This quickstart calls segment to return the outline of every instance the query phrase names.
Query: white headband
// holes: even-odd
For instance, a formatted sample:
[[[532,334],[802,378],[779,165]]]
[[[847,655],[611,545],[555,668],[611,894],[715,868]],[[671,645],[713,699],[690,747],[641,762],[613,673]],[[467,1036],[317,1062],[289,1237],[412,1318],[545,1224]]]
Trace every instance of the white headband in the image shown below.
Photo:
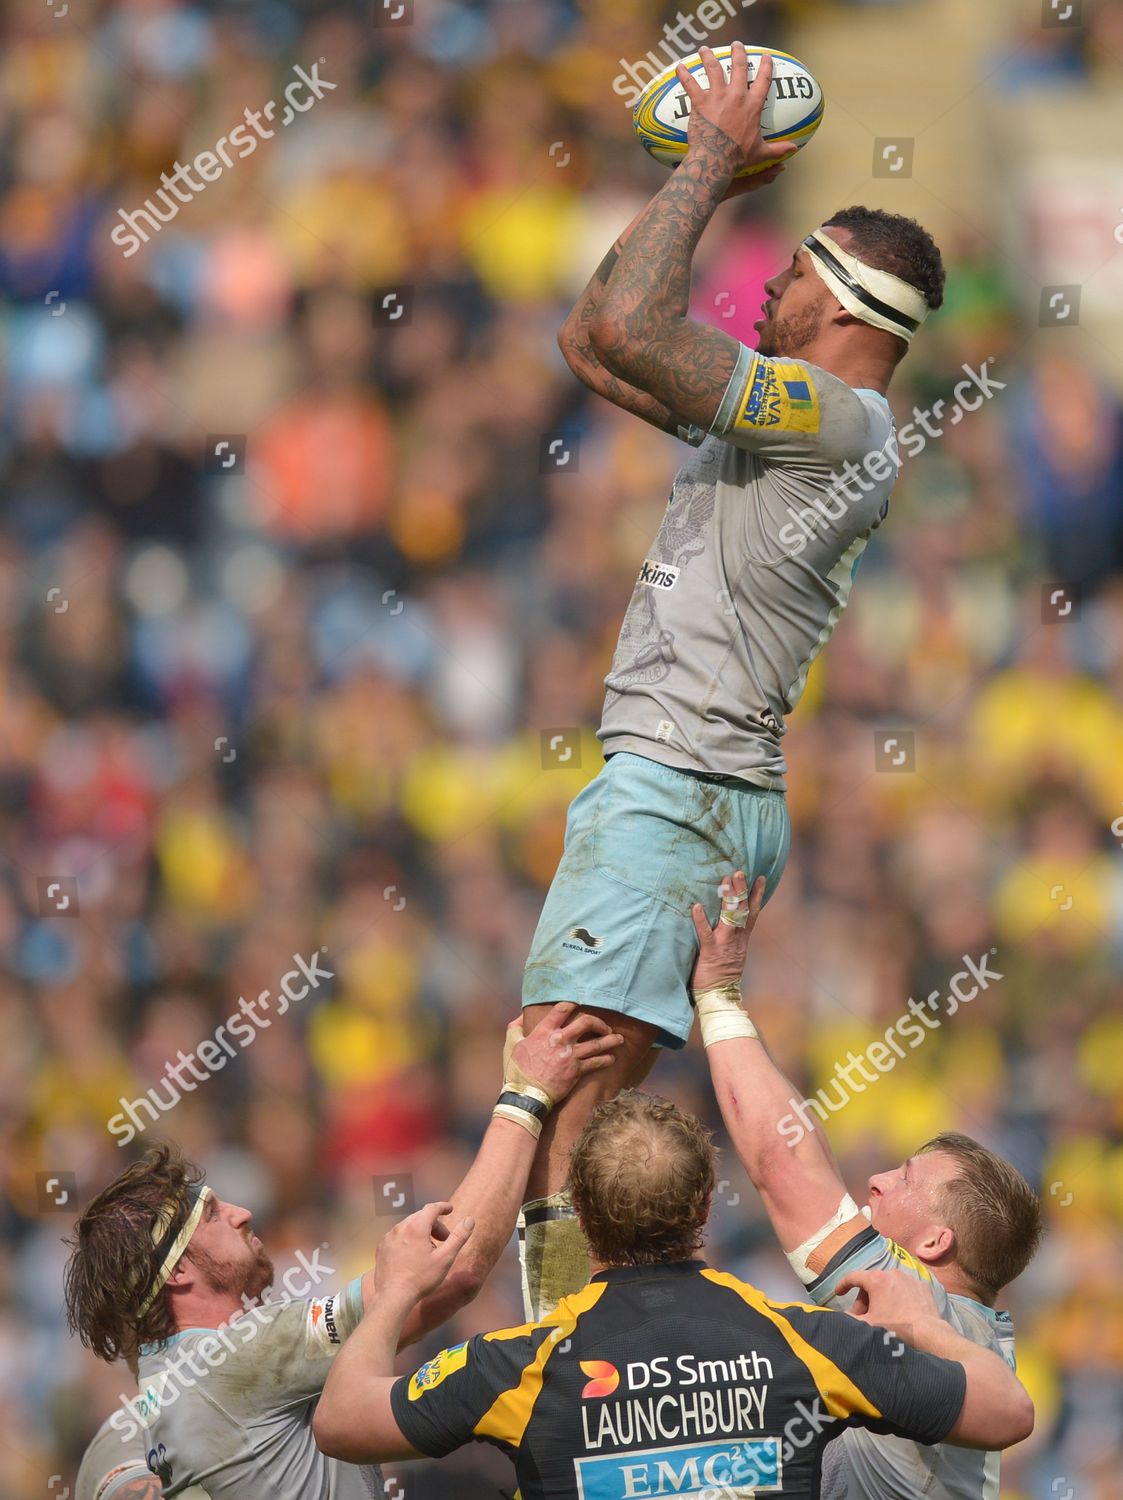
[[[842,248],[820,228],[807,237],[803,243],[818,274],[846,310],[868,324],[900,337],[908,343],[930,312],[926,299],[918,289],[892,273],[870,266]]]
[[[161,1210],[152,1229],[153,1245],[163,1250],[160,1267],[153,1285],[140,1304],[136,1315],[138,1319],[147,1312],[172,1274],[183,1255],[202,1217],[207,1201],[215,1195],[209,1186],[196,1187],[189,1184],[187,1191],[194,1199],[193,1205],[181,1229],[167,1244],[163,1244],[182,1200],[172,1199]]]

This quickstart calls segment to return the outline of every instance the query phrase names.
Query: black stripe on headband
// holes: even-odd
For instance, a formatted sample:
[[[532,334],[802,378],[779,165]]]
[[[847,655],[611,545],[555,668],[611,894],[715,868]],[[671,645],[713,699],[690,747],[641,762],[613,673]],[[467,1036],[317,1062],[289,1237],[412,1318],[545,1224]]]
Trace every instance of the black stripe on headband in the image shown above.
[[[855,279],[844,265],[824,246],[811,236],[802,243],[809,252],[826,264],[860,302],[871,310],[913,332],[919,328],[920,320],[915,319],[879,299],[859,283]]]
[[[176,1213],[160,1241],[154,1246],[158,1267],[162,1267],[168,1253],[175,1241],[182,1228],[182,1222],[177,1222],[181,1216]],[[201,1195],[201,1186],[196,1184],[187,1184],[185,1190],[189,1205],[188,1216],[195,1203]]]

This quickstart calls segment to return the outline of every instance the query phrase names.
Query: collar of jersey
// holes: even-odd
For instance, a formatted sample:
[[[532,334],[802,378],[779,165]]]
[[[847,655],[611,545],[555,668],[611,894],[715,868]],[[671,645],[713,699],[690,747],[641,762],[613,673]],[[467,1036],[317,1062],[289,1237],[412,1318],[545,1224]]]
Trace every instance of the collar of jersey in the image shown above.
[[[614,1282],[657,1277],[696,1274],[707,1268],[707,1263],[699,1259],[634,1266],[610,1267],[597,1273],[592,1277],[592,1281],[605,1281]]]
[[[150,1357],[161,1353],[189,1334],[218,1332],[216,1328],[198,1327],[190,1327],[176,1331],[177,1333],[161,1341],[141,1345],[138,1350],[138,1357]]]
[[[858,394],[869,394],[884,402],[888,405],[888,398],[884,393],[868,388],[851,388]]]
[[[1012,1324],[1011,1315],[1005,1311],[1000,1311],[992,1306],[984,1304],[977,1300],[964,1295],[947,1292],[949,1298],[967,1303],[973,1308],[980,1310],[990,1322],[995,1323],[1002,1321]]]

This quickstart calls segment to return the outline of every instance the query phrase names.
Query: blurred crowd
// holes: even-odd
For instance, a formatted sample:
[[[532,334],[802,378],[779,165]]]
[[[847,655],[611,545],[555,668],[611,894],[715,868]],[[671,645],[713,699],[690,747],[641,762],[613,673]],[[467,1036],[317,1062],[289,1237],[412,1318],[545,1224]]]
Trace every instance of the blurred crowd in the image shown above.
[[[497,1093],[501,1039],[572,797],[597,770],[602,681],[633,580],[686,449],[585,393],[554,344],[560,322],[614,236],[663,179],[637,148],[612,75],[652,45],[652,7],[635,0],[501,0],[390,7],[253,0],[14,3],[0,22],[3,531],[0,535],[0,948],[0,1500],[55,1494],[128,1381],[65,1336],[60,1286],[72,1206],[43,1184],[69,1175],[81,1204],[161,1130],[179,1139],[224,1196],[249,1205],[279,1268],[326,1241],[342,1278],[363,1269],[394,1212],[372,1177],[423,1199],[445,1195],[469,1163]],[[1063,336],[1026,326],[984,225],[945,237],[949,298],[905,363],[891,397],[902,424],[984,361],[1004,388],[910,459],[841,625],[790,725],[792,862],[755,936],[747,992],[763,1034],[805,1095],[974,956],[1004,976],[830,1121],[853,1190],[940,1129],[961,1129],[1009,1155],[1042,1191],[1051,1231],[1036,1262],[1010,1293],[1024,1376],[1039,1404],[1037,1434],[1004,1464],[1005,1497],[1114,1496],[1123,1450],[1123,410]],[[235,1008],[318,948],[334,977],[122,1151],[105,1123]],[[764,278],[791,256],[780,185],[721,211],[696,261],[695,313],[751,341]],[[726,1154],[708,1257],[780,1295],[796,1288],[744,1176]],[[125,256],[111,231],[162,184],[273,99],[275,128]],[[700,1048],[663,1058],[649,1082],[717,1125]],[[442,1341],[521,1319],[513,1256]],[[511,1488],[503,1459],[481,1448],[455,1460],[465,1500]],[[331,92],[281,124],[285,83],[316,63]],[[757,2],[752,39],[783,45],[794,6]],[[914,737],[903,770],[877,753],[886,733]]]

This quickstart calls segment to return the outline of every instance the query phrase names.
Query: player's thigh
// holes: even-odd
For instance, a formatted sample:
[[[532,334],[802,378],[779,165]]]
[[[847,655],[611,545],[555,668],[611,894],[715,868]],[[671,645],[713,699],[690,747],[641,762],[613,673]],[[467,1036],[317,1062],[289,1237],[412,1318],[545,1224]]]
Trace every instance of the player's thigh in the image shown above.
[[[625,1040],[613,1055],[612,1066],[590,1072],[577,1086],[571,1097],[579,1095],[586,1109],[603,1100],[614,1097],[621,1089],[638,1085],[649,1070],[658,1031],[654,1025],[617,1011],[599,1007],[582,1005],[578,1015],[586,1013],[600,1018]],[[524,1008],[524,1028],[528,1033],[549,1013],[551,1005],[533,1004]]]
[[[769,902],[777,887],[785,867],[790,849],[791,831],[786,799],[782,793],[753,788],[737,788],[730,793],[738,805],[738,852],[741,857],[736,866],[743,869],[750,883],[762,874],[766,881],[764,901]]]
[[[620,1014],[657,1027],[659,1045],[681,1048],[693,1027],[688,982],[697,951],[697,940],[690,914],[695,900],[716,920],[720,877],[738,867],[751,879],[764,874],[770,895],[783,868],[790,836],[783,794],[705,780],[632,754],[617,754],[570,808],[564,852],[546,899],[528,957],[523,986],[523,1006],[546,1005],[563,1000]]]
[[[701,901],[716,919],[719,881],[730,870],[741,868],[750,882],[763,874],[768,901],[780,880],[790,847],[790,826],[784,794],[732,780],[708,779],[627,754],[614,757],[588,833],[588,857],[593,869],[625,889],[651,895],[689,921],[693,903]]]

